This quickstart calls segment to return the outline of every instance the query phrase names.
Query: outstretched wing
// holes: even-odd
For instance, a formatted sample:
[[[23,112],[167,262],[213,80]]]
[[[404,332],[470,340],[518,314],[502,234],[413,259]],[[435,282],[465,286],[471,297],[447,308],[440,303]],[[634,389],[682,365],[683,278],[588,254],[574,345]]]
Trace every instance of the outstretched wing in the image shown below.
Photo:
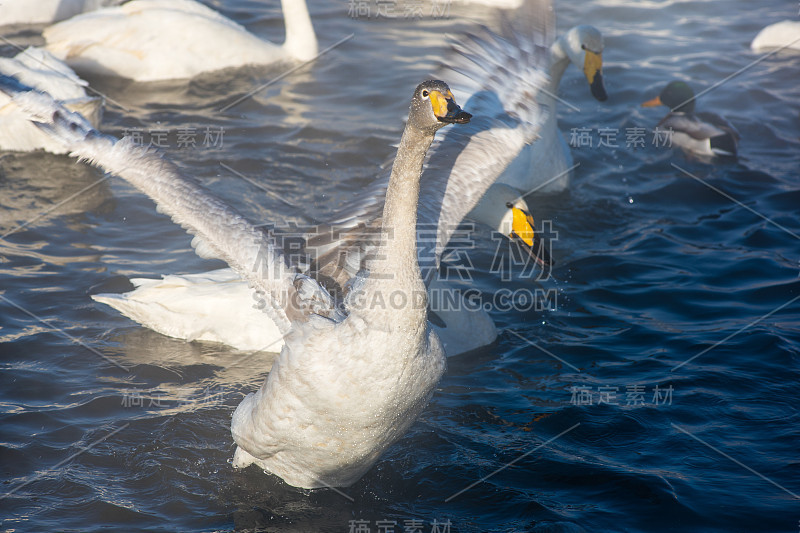
[[[458,100],[459,91],[469,95],[463,106],[475,118],[465,127],[448,131],[441,141],[433,147],[422,181],[419,220],[437,228],[434,262],[436,268],[450,238],[463,219],[475,206],[487,190],[526,146],[535,142],[549,111],[538,104],[539,94],[549,83],[547,71],[549,45],[553,39],[554,25],[552,7],[549,0],[528,1],[521,9],[502,17],[500,31],[496,33],[485,27],[453,43],[451,57],[440,74],[453,87]]]
[[[158,210],[165,213],[194,236],[192,243],[200,256],[221,258],[254,288],[271,297],[266,312],[274,321],[283,335],[288,332],[292,322],[305,320],[310,312],[329,314],[332,310],[332,302],[329,295],[312,280],[290,267],[271,233],[255,227],[232,208],[180,171],[178,167],[155,152],[136,145],[128,139],[119,140],[95,130],[81,115],[69,111],[49,96],[21,84],[13,78],[0,75],[0,90],[8,94],[42,128],[67,146],[72,154],[124,179],[156,201]]]
[[[553,12],[550,0],[532,0],[515,12],[503,16],[499,34],[485,27],[452,43],[452,50],[437,76],[448,82],[465,110],[474,115],[469,124],[445,130],[442,137],[431,146],[421,181],[418,220],[418,257],[426,282],[437,269],[443,252],[454,231],[483,195],[526,145],[535,142],[549,111],[538,104],[538,95],[548,84],[547,66],[549,45],[553,42],[554,26]],[[355,233],[379,226],[389,174],[387,170],[359,199],[347,206],[346,214],[334,220],[341,236],[351,230]],[[335,242],[320,236],[309,239],[323,246],[337,246]],[[420,242],[425,236],[435,234],[434,243]],[[342,239],[341,244],[355,240]]]

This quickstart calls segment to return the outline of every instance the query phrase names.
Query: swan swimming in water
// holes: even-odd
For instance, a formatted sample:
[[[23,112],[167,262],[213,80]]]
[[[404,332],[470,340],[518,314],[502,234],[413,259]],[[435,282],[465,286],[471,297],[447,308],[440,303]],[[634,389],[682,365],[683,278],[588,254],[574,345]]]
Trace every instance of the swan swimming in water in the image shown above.
[[[14,77],[27,85],[47,93],[71,110],[81,113],[95,127],[99,126],[103,111],[103,98],[98,96],[88,96],[86,90],[89,84],[77,76],[68,66],[41,48],[29,47],[12,58],[0,58],[0,74]],[[43,150],[59,154],[67,153],[66,147],[30,122],[28,114],[17,107],[7,95],[0,93],[0,150],[19,151]]]
[[[416,88],[387,189],[377,253],[367,261],[368,271],[352,278],[342,300],[335,299],[319,282],[297,271],[276,243],[273,235],[258,228],[157,154],[94,130],[80,115],[70,112],[46,95],[34,91],[11,78],[1,77],[0,86],[47,131],[62,140],[75,155],[125,179],[153,199],[159,208],[195,236],[193,243],[204,252],[225,260],[236,273],[269,297],[266,311],[285,337],[285,344],[261,388],[244,399],[234,412],[230,431],[238,446],[232,464],[239,469],[253,463],[283,478],[290,485],[308,488],[349,485],[359,479],[392,443],[405,433],[427,403],[445,368],[444,349],[427,321],[425,288],[417,259],[416,229],[419,182],[426,153],[439,129],[450,123],[466,124],[472,116],[460,110],[444,81],[425,81]],[[385,308],[369,304],[377,297],[388,298],[393,294],[403,295],[405,304]],[[369,384],[371,395],[363,395],[363,384]]]
[[[456,48],[460,53],[460,60],[449,66],[455,71],[464,75],[452,78],[464,92],[459,91],[457,97],[467,105],[483,83],[483,65],[496,62],[512,65],[519,62],[517,43],[532,41],[549,48],[548,73],[550,82],[535,95],[539,105],[548,110],[539,130],[539,137],[535,142],[522,144],[512,162],[494,176],[495,182],[507,185],[517,191],[518,196],[526,196],[534,192],[557,192],[568,188],[573,161],[569,147],[557,126],[557,93],[562,76],[570,63],[581,70],[589,85],[592,96],[601,102],[607,99],[602,72],[602,54],[605,46],[602,34],[593,26],[583,25],[574,27],[553,42],[554,24],[551,9],[534,30],[521,31],[512,24],[504,24],[499,35],[485,28],[475,35],[456,43]],[[514,77],[537,75],[536,70],[524,65],[517,71],[509,69],[508,75]],[[469,217],[481,221],[481,212],[473,211]]]
[[[152,81],[191,78],[201,73],[248,65],[264,65],[288,60],[306,61],[314,59],[318,52],[318,45],[305,0],[281,0],[287,30],[284,45],[276,45],[254,36],[242,26],[194,0],[135,0],[122,5],[85,13],[45,29],[46,48],[78,72],[96,75],[111,75],[139,81]]]
[[[756,36],[751,43],[751,49],[755,52],[763,52],[776,49],[783,49],[796,52],[800,52],[800,21],[792,20],[785,20],[770,25],[762,29]]]
[[[66,19],[87,11],[94,10],[105,6],[118,4],[125,0],[3,0],[0,4],[0,26],[16,24],[42,24],[51,23]]]
[[[502,184],[489,185],[528,143],[535,142],[547,114],[536,102],[536,94],[549,83],[545,71],[547,60],[544,31],[549,2],[534,2],[521,18],[524,34],[508,29],[517,44],[514,54],[506,52],[506,61],[470,63],[457,51],[447,62],[463,63],[458,71],[471,73],[471,83],[482,82],[470,104],[476,116],[469,124],[447,131],[442,139],[433,142],[421,179],[419,222],[429,237],[419,248],[428,251],[419,257],[431,301],[435,303],[450,297],[451,305],[435,305],[431,311],[432,324],[450,356],[491,344],[498,336],[493,320],[481,306],[462,298],[458,287],[435,276],[451,236],[469,211],[481,200],[471,216],[518,243],[541,265],[548,266],[552,261],[534,228],[527,204],[517,190]],[[219,342],[244,350],[279,351],[283,343],[277,326],[269,322],[261,311],[265,302],[230,268],[215,271],[188,275],[168,275],[161,279],[132,279],[135,290],[121,294],[100,294],[91,296],[97,301],[109,305],[140,324],[166,335],[187,340],[202,340]],[[363,235],[365,230],[379,229],[387,182],[379,179],[360,199],[348,204],[338,217],[324,227],[308,234],[306,247],[328,251],[328,256],[338,260],[350,232]],[[356,253],[355,266],[344,265],[344,271],[353,276],[361,266],[360,255],[369,255],[371,243],[356,242],[362,249]],[[495,46],[501,46],[500,37],[495,36]],[[335,233],[336,243],[328,237]]]

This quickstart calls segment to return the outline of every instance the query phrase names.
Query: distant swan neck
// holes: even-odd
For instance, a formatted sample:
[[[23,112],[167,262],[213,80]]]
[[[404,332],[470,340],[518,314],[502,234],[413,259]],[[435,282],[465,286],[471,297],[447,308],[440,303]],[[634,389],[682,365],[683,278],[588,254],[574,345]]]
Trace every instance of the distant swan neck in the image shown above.
[[[565,47],[569,46],[564,34],[551,45],[549,53],[549,77],[550,75],[549,91],[554,95],[557,93],[559,85],[564,73],[570,62],[570,59]]]
[[[318,53],[318,44],[305,0],[282,0],[282,10],[285,21],[286,37],[283,47],[287,54],[295,59],[302,61],[307,61],[315,58]]]

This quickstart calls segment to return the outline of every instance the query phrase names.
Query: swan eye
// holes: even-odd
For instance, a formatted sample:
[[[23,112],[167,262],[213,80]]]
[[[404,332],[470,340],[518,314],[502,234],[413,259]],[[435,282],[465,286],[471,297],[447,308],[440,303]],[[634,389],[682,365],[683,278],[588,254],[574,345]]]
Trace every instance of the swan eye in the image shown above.
[[[581,48],[582,50],[586,50],[586,48],[585,44],[581,44]]]
[[[427,90],[423,90],[421,93],[422,97],[424,98],[428,98],[429,94],[429,91]]]

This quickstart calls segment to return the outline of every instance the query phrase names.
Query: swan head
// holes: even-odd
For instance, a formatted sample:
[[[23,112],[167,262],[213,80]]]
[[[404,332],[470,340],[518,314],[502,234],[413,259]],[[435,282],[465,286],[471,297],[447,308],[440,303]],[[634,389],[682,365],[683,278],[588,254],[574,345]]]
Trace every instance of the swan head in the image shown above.
[[[527,203],[517,190],[505,184],[495,182],[486,192],[478,204],[471,213],[471,217],[478,221],[486,224],[512,241],[517,242],[525,252],[542,267],[548,267],[554,264],[546,245],[536,231],[534,221]]]
[[[412,100],[409,115],[409,122],[420,130],[433,133],[447,124],[467,124],[473,116],[464,111],[457,105],[450,89],[445,82],[437,80],[429,80],[417,85]]]
[[[599,101],[607,101],[607,94],[604,86],[602,72],[602,53],[604,49],[604,42],[602,34],[595,27],[587,25],[579,25],[569,30],[563,37],[566,46],[564,48],[569,59],[577,68],[581,69],[589,84],[592,96]]]
[[[653,107],[663,105],[669,107],[671,111],[676,112],[693,113],[695,105],[695,97],[693,91],[689,85],[681,81],[672,81],[664,88],[658,96],[641,104],[642,107]]]

